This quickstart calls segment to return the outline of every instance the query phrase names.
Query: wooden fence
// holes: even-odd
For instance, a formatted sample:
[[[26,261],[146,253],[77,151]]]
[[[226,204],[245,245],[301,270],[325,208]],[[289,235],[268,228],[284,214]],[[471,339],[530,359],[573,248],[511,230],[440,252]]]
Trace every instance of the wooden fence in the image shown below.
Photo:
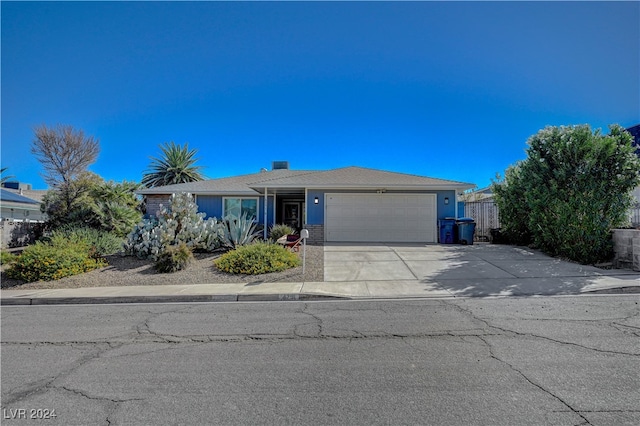
[[[475,202],[465,202],[465,216],[468,217],[473,218],[476,224],[474,240],[476,242],[484,242],[491,241],[491,237],[490,230],[496,228],[500,227],[499,213],[498,206],[492,201],[479,201]]]
[[[491,237],[490,230],[496,228],[500,228],[499,211],[498,206],[492,201],[479,201],[475,202],[465,202],[465,216],[473,218],[476,223],[476,227],[474,241],[481,242],[491,241]],[[630,219],[632,226],[636,228],[640,227],[640,203],[634,206],[630,211]]]
[[[637,228],[640,227],[640,203],[637,203],[630,211],[630,219],[632,226]]]

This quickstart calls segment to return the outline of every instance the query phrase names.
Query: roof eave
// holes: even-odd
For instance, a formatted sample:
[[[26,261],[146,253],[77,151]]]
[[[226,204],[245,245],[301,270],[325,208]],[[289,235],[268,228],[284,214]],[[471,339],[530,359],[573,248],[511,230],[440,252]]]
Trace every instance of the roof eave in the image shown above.
[[[362,185],[346,184],[319,184],[297,185],[274,185],[252,186],[251,188],[261,193],[265,188],[270,189],[312,189],[335,190],[360,190],[364,189],[371,190],[381,189],[406,190],[464,190],[474,188],[475,185],[465,183],[455,184],[405,185],[392,185],[379,183],[381,184],[366,184]]]

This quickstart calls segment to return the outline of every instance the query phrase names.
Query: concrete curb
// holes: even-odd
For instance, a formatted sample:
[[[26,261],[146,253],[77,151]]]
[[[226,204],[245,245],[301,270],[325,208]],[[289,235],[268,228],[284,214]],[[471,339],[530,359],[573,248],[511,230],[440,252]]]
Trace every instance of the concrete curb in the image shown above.
[[[293,293],[295,294],[240,294],[218,295],[193,295],[147,296],[93,297],[13,297],[0,299],[0,306],[7,306],[50,305],[75,304],[121,304],[144,303],[175,303],[232,302],[269,301],[329,300],[347,300],[352,298],[348,297]]]

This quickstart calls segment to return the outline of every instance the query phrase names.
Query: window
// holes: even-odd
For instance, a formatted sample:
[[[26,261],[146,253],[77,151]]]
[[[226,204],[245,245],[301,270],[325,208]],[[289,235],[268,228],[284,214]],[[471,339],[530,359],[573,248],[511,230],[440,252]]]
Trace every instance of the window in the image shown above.
[[[258,198],[223,198],[223,217],[230,215],[240,218],[244,214],[246,214],[248,218],[256,219],[258,215]]]

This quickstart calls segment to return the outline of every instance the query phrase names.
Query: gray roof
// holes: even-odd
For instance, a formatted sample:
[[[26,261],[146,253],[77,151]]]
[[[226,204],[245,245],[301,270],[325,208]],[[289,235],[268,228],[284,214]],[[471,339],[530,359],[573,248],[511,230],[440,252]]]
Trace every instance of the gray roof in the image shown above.
[[[27,204],[36,204],[34,205],[40,204],[40,202],[26,197],[22,195],[9,191],[5,189],[0,189],[0,200],[5,202],[9,202]]]
[[[467,183],[422,176],[352,166],[343,168],[315,172],[293,177],[284,177],[271,180],[268,184],[268,188],[281,188],[302,187],[306,188],[347,189],[389,189],[393,188],[404,189],[434,189],[471,188],[475,186]],[[250,185],[258,190],[262,187],[261,182]]]
[[[285,169],[266,171],[257,173],[225,178],[212,179],[188,183],[169,185],[144,189],[136,192],[143,195],[166,194],[184,192],[195,194],[212,194],[255,195],[255,191],[251,189],[250,184],[258,182],[267,182],[274,179],[300,175],[314,172],[310,171],[297,171]]]
[[[48,190],[42,190],[24,189],[2,188],[4,190],[14,194],[23,196],[32,200],[34,200],[40,203],[43,201],[45,195],[47,194]]]
[[[328,189],[417,189],[421,190],[454,189],[468,189],[475,186],[472,184],[409,174],[398,173],[352,166],[324,171],[313,171],[275,170],[240,176],[158,187],[141,190],[137,193],[145,195],[185,192],[196,194],[214,194],[255,195],[255,191],[260,191],[265,188],[284,189],[300,189],[305,188]]]

